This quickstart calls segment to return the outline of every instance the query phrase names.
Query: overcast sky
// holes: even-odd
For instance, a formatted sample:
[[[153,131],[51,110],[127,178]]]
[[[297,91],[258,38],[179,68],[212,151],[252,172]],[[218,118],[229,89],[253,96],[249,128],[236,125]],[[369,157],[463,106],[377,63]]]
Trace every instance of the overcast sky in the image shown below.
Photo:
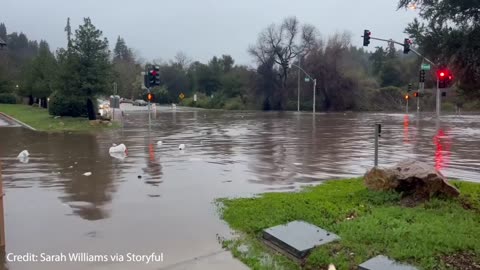
[[[352,33],[354,45],[362,46],[361,36],[366,28],[372,32],[372,36],[395,39],[401,41],[406,37],[403,31],[408,22],[412,21],[416,14],[410,10],[396,10],[397,0],[234,0],[176,0],[172,1],[160,0],[0,0],[0,21],[6,24],[8,32],[25,32],[30,39],[46,39],[52,48],[65,47],[66,39],[64,29],[67,17],[71,18],[72,28],[76,29],[84,17],[90,17],[95,26],[101,29],[110,42],[112,49],[119,34],[142,58],[170,60],[179,50],[185,52],[190,58],[204,62],[215,55],[230,54],[239,64],[252,64],[252,59],[246,51],[249,45],[254,44],[260,31],[272,23],[278,23],[286,16],[295,16],[303,23],[310,23],[317,27],[321,34],[325,37],[337,31],[348,31]],[[370,47],[384,44],[373,42]]]

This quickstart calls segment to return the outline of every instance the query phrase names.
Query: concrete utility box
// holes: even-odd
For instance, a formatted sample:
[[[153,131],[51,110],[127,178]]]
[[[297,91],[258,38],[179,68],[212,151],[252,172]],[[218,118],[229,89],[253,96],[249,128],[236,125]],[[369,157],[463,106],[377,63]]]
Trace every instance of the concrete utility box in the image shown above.
[[[110,96],[110,108],[119,108],[120,104],[120,96],[116,95],[114,96]]]
[[[399,263],[392,260],[385,256],[380,255],[378,256],[373,258],[359,265],[359,270],[383,270],[387,269],[392,270],[418,270],[418,269],[410,265],[404,264]]]
[[[339,236],[322,229],[316,226],[303,221],[294,221],[287,224],[273,227],[263,230],[263,239],[269,244],[275,246],[275,248],[294,256],[294,258],[301,259],[307,256],[313,248],[340,239]]]

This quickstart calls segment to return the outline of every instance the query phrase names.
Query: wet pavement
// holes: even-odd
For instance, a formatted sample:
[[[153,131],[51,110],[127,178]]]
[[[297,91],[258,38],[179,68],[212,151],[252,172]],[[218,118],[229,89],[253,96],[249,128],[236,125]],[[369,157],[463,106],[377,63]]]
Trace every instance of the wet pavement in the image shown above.
[[[383,123],[380,141],[380,165],[387,164],[409,157],[425,161],[435,166],[447,176],[480,183],[480,119],[478,115],[444,116],[440,122],[430,115],[378,114],[359,113],[317,114],[314,118],[310,113],[270,112],[231,112],[159,107],[148,126],[148,113],[131,110],[124,111],[124,128],[95,134],[56,134],[40,133],[22,128],[0,128],[0,158],[3,170],[7,253],[53,254],[82,252],[94,255],[163,254],[163,262],[146,262],[26,263],[8,263],[7,269],[191,269],[212,265],[211,269],[245,269],[243,265],[221,250],[217,236],[229,236],[230,231],[218,216],[214,200],[219,197],[250,196],[256,193],[294,190],[305,184],[314,184],[326,179],[360,176],[373,165],[373,141],[374,123]],[[108,150],[112,143],[124,143],[128,149],[128,156],[124,159],[110,156]],[[29,163],[21,163],[15,158],[24,148],[30,152]],[[178,151],[178,144],[186,144],[186,150]],[[92,176],[84,176],[84,172],[91,172]],[[164,141],[161,146],[156,145],[159,140]]]

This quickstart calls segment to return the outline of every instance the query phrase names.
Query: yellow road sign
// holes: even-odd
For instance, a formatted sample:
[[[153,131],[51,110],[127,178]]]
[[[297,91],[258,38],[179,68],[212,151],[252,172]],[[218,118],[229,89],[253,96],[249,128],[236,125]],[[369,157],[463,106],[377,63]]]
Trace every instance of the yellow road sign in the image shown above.
[[[183,100],[185,97],[186,96],[182,93],[180,93],[179,98]]]

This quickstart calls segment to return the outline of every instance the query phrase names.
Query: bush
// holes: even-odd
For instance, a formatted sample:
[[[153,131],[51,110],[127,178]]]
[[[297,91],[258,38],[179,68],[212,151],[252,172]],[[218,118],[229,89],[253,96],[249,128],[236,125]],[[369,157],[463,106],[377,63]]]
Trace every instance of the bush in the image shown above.
[[[452,112],[456,111],[456,105],[450,102],[444,102],[442,105],[442,111]]]
[[[240,97],[234,97],[236,98],[231,98],[226,101],[224,107],[227,110],[244,110],[247,108]]]
[[[220,109],[224,108],[225,102],[225,96],[221,93],[215,93],[212,99],[211,97],[208,102],[208,108],[213,109]]]
[[[68,96],[64,96],[55,92],[50,98],[49,108],[49,114],[57,116],[68,116],[75,117],[86,116],[87,114],[86,99],[77,97]]]
[[[191,107],[195,107],[195,104],[193,100],[193,97],[191,97],[183,99],[180,103],[181,105]]]
[[[0,104],[15,104],[17,103],[16,96],[14,94],[8,93],[0,93]]]
[[[479,111],[480,109],[480,102],[478,101],[471,101],[463,104],[463,109],[467,111]]]

